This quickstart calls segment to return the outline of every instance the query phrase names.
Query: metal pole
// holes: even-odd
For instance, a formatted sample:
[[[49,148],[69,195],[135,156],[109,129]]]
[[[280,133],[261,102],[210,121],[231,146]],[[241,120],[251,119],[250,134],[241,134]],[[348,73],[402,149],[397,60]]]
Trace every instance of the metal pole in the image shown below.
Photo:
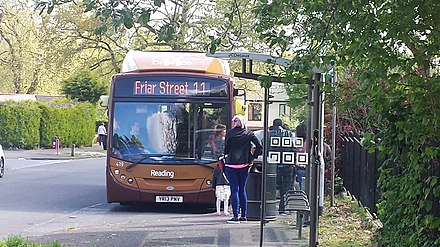
[[[330,206],[334,206],[334,202],[335,190],[334,192],[335,186],[335,161],[336,141],[336,124],[337,112],[336,101],[335,98],[333,102],[332,117],[332,140],[331,167],[331,193]],[[333,78],[332,79],[332,87],[335,93],[336,89],[336,71],[335,74]]]
[[[74,156],[75,154],[75,144],[72,144],[71,149],[71,156]]]
[[[264,226],[266,222],[266,217],[265,213],[266,209],[266,179],[267,171],[266,167],[267,163],[268,137],[268,125],[269,103],[269,88],[264,88],[264,108],[263,131],[263,141],[264,147],[263,154],[262,167],[261,198],[261,202],[260,225],[260,247],[263,247],[263,242]]]
[[[312,120],[313,98],[313,84],[310,80],[308,83],[307,103],[308,111],[307,125],[305,141],[306,149],[307,154],[308,152],[309,160],[309,164],[306,165],[305,174],[305,183],[304,190],[307,195],[308,198],[310,198],[310,189],[311,165],[310,165],[312,160],[311,156],[312,152],[311,153],[312,141]],[[304,216],[304,220],[310,222],[310,214],[307,214]]]
[[[319,101],[320,99],[319,112],[319,117],[320,115],[318,130],[319,128],[319,137],[318,141],[319,145],[319,153],[321,154],[322,158],[326,158],[324,156],[324,127],[325,105],[324,101],[325,97],[325,92],[321,91],[323,92],[320,92],[320,96]],[[318,195],[319,200],[318,207],[319,211],[319,216],[321,216],[323,212],[324,204],[324,179],[325,167],[325,163],[324,159],[321,159],[320,167],[319,172],[319,197]],[[326,82],[326,76],[322,73],[321,80],[323,84],[323,86]]]
[[[307,130],[306,137],[306,150],[309,154],[309,158],[310,162],[312,160],[310,156],[311,154],[311,150],[312,142],[311,144],[312,136],[312,119],[313,99],[313,84],[309,82],[308,87],[307,103],[309,104],[307,105],[308,109]],[[310,175],[311,173],[310,164],[306,166],[305,175],[305,191],[308,197],[310,198]]]
[[[313,132],[312,141],[313,139],[312,148],[312,154],[311,156],[312,160],[310,166],[311,166],[310,191],[310,227],[309,246],[312,247],[317,245],[318,218],[318,189],[319,181],[318,177],[319,165],[319,160],[317,156],[318,149],[319,143],[319,125],[320,115],[319,111],[320,105],[320,89],[319,84],[320,74],[315,74],[315,81],[313,93],[313,113],[312,124]]]

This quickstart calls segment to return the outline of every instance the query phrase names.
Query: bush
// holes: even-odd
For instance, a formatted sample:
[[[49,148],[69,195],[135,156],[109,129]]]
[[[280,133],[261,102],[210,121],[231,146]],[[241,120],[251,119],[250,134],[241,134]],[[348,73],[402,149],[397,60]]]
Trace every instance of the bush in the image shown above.
[[[12,101],[5,101],[0,104],[0,123],[1,121],[0,129],[2,145],[3,145],[7,148],[18,148],[31,149],[37,147],[39,143],[39,131],[41,112],[37,104],[31,101],[24,101],[19,103]]]
[[[62,146],[69,146],[74,143],[78,146],[91,146],[95,135],[95,126],[96,110],[93,104],[87,103],[81,103],[73,104],[70,102],[57,101],[59,102],[53,102],[49,105],[41,105],[42,112],[41,127],[41,145],[44,147],[50,147],[52,144],[52,137],[59,136],[60,140]]]
[[[6,148],[32,149],[38,147],[44,147],[48,148],[52,146],[52,137],[59,136],[62,146],[69,146],[72,144],[79,146],[91,146],[95,135],[95,127],[96,111],[95,106],[90,103],[73,103],[65,101],[54,101],[46,104],[41,102],[27,101],[18,102],[14,101],[0,102],[0,143]]]

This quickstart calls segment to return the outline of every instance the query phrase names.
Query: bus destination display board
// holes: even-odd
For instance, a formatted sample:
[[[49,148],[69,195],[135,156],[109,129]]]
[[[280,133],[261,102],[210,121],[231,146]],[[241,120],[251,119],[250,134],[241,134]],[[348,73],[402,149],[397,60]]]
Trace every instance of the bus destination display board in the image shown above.
[[[136,80],[134,83],[134,95],[191,95],[195,95],[209,91],[210,87],[210,83],[203,81],[196,81],[192,82],[192,81],[188,82],[188,81],[183,82],[163,81],[158,82],[154,81],[153,82],[149,81],[144,81]]]
[[[216,80],[208,78],[169,76],[162,77],[154,76],[150,77],[136,78],[124,78],[116,81],[116,85],[115,96],[118,97],[143,96],[173,96],[177,97],[182,96],[227,96],[227,85],[225,80]]]

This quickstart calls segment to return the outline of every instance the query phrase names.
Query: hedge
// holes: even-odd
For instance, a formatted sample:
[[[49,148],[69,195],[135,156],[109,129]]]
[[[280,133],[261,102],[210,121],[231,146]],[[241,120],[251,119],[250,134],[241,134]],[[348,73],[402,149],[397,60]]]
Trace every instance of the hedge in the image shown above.
[[[95,135],[95,127],[96,111],[95,106],[89,103],[75,103],[63,101],[53,101],[49,103],[45,103],[32,101],[23,101],[19,102],[13,101],[0,102],[0,143],[6,148],[32,149],[41,147],[48,148],[52,146],[52,137],[59,136],[61,145],[65,147],[75,144],[78,146],[91,146]]]

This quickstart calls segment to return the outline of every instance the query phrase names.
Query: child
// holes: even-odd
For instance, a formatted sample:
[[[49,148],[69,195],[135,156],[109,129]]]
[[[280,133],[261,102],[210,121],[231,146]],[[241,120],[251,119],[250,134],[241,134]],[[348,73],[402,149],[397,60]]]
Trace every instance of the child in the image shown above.
[[[224,173],[221,169],[219,165],[217,165],[217,166],[214,170],[212,182],[212,186],[215,190],[216,198],[217,198],[216,203],[217,215],[221,215],[221,203],[223,200],[224,211],[224,215],[229,215],[228,208],[229,202],[229,198],[231,194],[229,183]],[[221,162],[223,161],[218,161]]]

